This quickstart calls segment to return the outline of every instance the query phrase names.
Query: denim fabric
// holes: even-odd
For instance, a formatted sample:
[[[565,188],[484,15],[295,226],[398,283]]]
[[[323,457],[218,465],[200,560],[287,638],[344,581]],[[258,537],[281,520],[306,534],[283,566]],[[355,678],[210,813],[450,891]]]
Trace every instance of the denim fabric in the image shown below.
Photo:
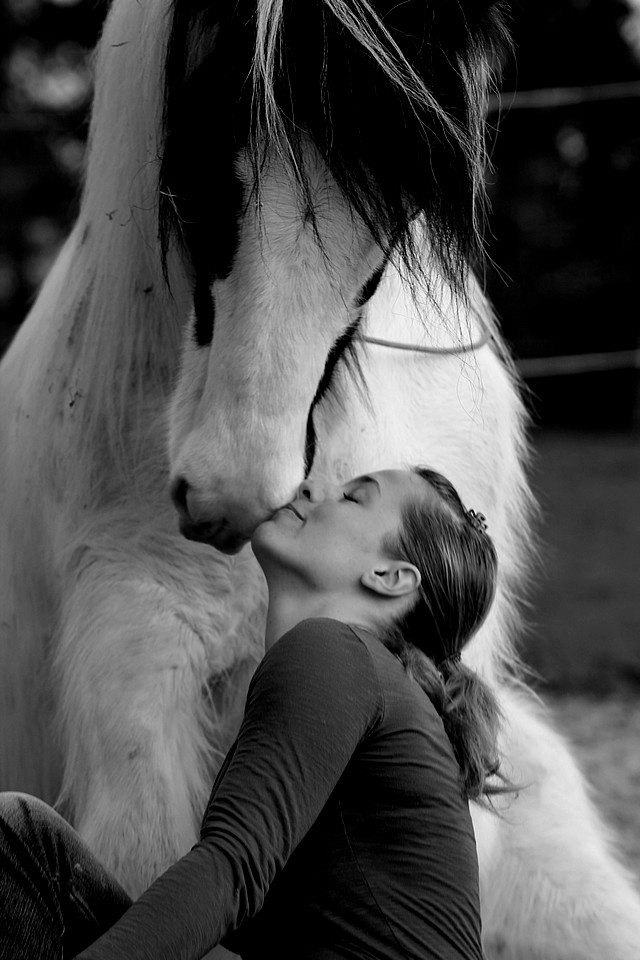
[[[125,912],[133,901],[97,860],[70,825],[45,803],[35,798],[20,793],[0,793],[0,960],[69,960],[99,937]]]

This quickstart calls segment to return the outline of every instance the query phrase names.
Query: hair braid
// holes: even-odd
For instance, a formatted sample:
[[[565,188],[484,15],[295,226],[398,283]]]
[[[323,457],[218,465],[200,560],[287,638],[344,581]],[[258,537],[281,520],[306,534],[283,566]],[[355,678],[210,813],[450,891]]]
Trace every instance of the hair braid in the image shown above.
[[[399,659],[429,697],[441,718],[459,766],[466,796],[473,800],[513,788],[502,779],[502,785],[488,782],[499,770],[497,739],[502,714],[494,694],[482,678],[460,661],[460,651],[485,620],[494,596],[497,570],[497,556],[482,516],[466,510],[453,486],[441,475],[425,468],[416,468],[415,473],[428,483],[437,496],[435,506],[432,499],[418,499],[405,508],[400,531],[393,543],[385,544],[390,555],[413,563],[420,571],[422,580],[417,602],[385,631],[383,642]]]

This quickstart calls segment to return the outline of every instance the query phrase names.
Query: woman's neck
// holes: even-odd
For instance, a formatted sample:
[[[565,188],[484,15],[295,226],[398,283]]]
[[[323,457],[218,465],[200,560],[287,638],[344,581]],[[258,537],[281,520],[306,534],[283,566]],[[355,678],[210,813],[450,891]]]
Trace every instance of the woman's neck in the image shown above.
[[[369,607],[366,597],[362,598],[352,596],[336,595],[300,590],[292,591],[272,589],[270,586],[265,638],[265,650],[269,649],[278,639],[303,620],[311,618],[329,618],[362,626],[371,629],[375,624],[376,619]]]

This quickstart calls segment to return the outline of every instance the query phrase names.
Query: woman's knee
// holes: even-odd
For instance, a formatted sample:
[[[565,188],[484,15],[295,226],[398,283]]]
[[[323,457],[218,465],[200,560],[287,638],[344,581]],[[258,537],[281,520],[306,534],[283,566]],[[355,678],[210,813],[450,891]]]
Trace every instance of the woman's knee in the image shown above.
[[[55,876],[59,873],[60,860],[73,851],[79,842],[75,833],[68,823],[51,807],[41,799],[31,795],[16,792],[0,793],[0,853],[4,861],[8,857],[26,858],[39,863],[41,868]]]
[[[44,826],[57,825],[63,819],[44,801],[34,796],[18,792],[0,792],[0,819],[14,830],[28,829],[30,831],[36,830]]]

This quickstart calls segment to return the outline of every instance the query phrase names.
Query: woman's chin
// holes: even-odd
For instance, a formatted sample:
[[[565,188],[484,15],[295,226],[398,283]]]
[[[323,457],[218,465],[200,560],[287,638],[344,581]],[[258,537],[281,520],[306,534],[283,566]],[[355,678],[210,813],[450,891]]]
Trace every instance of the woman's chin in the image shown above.
[[[255,530],[251,538],[251,544],[253,551],[259,562],[262,555],[269,554],[277,542],[282,540],[282,532],[278,529],[277,514],[262,523]]]
[[[283,515],[279,512],[257,527],[251,539],[251,544],[255,557],[265,573],[270,570],[297,568],[301,558],[300,545],[295,535],[301,524],[293,513]]]

